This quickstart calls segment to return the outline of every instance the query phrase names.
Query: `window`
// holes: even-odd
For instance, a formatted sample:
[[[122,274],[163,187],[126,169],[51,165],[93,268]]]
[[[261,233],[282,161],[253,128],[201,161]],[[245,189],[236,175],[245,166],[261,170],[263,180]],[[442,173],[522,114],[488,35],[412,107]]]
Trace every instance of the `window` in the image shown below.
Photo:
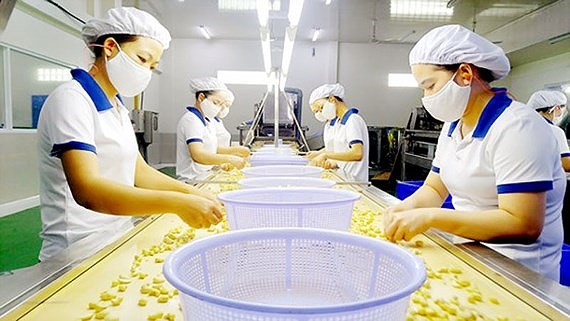
[[[12,110],[12,128],[17,129],[32,129],[37,128],[37,122],[40,110],[47,96],[59,85],[63,82],[71,79],[70,68],[31,54],[20,52],[16,50],[10,49],[10,79]]]

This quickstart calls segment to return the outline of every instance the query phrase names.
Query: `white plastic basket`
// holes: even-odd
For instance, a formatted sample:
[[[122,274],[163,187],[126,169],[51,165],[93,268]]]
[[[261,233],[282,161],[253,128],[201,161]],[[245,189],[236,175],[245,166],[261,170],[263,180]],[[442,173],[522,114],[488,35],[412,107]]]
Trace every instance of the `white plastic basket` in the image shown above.
[[[309,188],[305,187],[279,188],[274,187],[261,189],[245,189],[221,193],[217,196],[224,204],[229,227],[233,230],[238,229],[269,227],[307,227],[332,229],[345,231],[349,229],[353,211],[354,202],[360,198],[360,194],[351,191],[327,188]]]
[[[304,187],[325,188],[329,188],[333,187],[336,183],[335,181],[327,179],[316,178],[310,177],[258,177],[254,178],[248,178],[237,181],[242,189],[258,188],[279,187]]]
[[[242,169],[242,173],[244,174],[246,178],[263,177],[310,177],[319,178],[324,170],[320,167],[312,166],[284,165],[269,165],[265,166],[259,166],[246,168]]]
[[[314,229],[289,228],[285,229],[254,229],[224,233],[194,241],[178,249],[167,258],[163,270],[166,279],[179,291],[185,321],[240,321],[244,320],[271,321],[405,321],[410,295],[422,285],[426,278],[425,266],[417,256],[391,243],[344,232]]]
[[[308,165],[308,158],[301,156],[296,155],[274,154],[265,154],[255,155],[255,154],[250,157],[249,161],[252,167],[258,166],[277,165]]]

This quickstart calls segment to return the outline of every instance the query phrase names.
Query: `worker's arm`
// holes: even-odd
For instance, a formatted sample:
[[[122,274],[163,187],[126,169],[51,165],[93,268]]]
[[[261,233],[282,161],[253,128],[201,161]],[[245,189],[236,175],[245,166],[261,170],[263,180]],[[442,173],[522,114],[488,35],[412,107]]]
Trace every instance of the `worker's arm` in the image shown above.
[[[65,175],[76,203],[86,208],[97,212],[118,215],[128,215],[133,216],[168,213],[176,213],[188,224],[195,227],[205,227],[220,221],[222,217],[220,208],[213,201],[196,195],[170,190],[156,190],[125,185],[99,176],[99,166],[96,155],[90,151],[76,150],[70,150],[63,153],[61,159]],[[148,180],[143,182],[139,180],[139,184],[148,184]]]
[[[249,157],[250,155],[250,149],[244,146],[240,146],[220,147],[222,146],[218,147],[217,152],[219,154],[224,154],[233,155],[241,157]]]
[[[326,149],[324,147],[319,150],[313,151],[309,151],[306,155],[307,159],[308,157],[310,161],[311,160],[318,156],[326,151]]]
[[[362,160],[363,156],[363,142],[351,143],[348,151],[340,152],[325,152],[322,154],[327,159],[331,159],[337,161],[343,161],[347,162],[354,161],[358,161]]]
[[[565,172],[570,172],[570,157],[562,157],[561,160],[562,166]]]
[[[435,228],[463,237],[475,240],[499,243],[515,243],[530,244],[537,239],[543,229],[546,203],[546,192],[539,192],[535,193],[515,193],[499,194],[499,202],[498,209],[479,211],[461,211],[436,208],[424,208],[395,212],[386,213],[384,222],[385,226],[385,236],[392,241],[408,240],[430,228]]]
[[[137,160],[135,171],[135,186],[142,188],[155,190],[172,191],[189,194],[193,194],[199,196],[207,198],[219,205],[217,198],[211,194],[207,193],[181,181],[174,179],[167,175],[162,173],[149,165],[145,161],[139,153]]]
[[[423,185],[411,195],[401,202],[387,209],[387,212],[395,212],[409,210],[419,208],[436,208],[440,207],[448,196],[449,193],[442,180],[439,174],[433,171],[430,171]]]
[[[242,169],[245,165],[245,160],[241,157],[236,156],[234,155],[213,153],[206,150],[202,142],[192,142],[188,144],[188,148],[191,156],[194,161],[200,164],[209,165],[219,165],[227,163],[231,164],[238,169]]]

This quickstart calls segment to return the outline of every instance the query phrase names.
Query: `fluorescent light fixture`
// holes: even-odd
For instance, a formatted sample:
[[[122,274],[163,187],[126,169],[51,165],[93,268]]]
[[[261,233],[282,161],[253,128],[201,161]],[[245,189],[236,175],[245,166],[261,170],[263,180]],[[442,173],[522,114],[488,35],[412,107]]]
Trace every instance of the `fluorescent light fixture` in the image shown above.
[[[447,7],[447,0],[390,0],[390,17],[396,20],[418,20],[441,21],[445,21],[450,20],[454,12],[454,7]]]
[[[408,73],[389,73],[388,76],[388,87],[418,87],[417,81],[415,79],[412,74]]]
[[[332,1],[333,0],[326,0],[325,3],[325,5],[330,5]]]
[[[264,64],[264,69],[267,74],[269,74],[271,70],[272,67],[271,56],[270,35],[268,30],[263,30],[261,33],[261,40],[262,52]]]
[[[319,36],[320,32],[320,28],[316,28],[315,27],[314,32],[312,39],[313,42],[316,42]]]
[[[287,76],[292,56],[293,49],[296,30],[296,28],[287,28],[286,31],[284,42],[282,61],[282,64],[281,69],[282,75]]]
[[[204,37],[205,38],[209,40],[210,38],[211,40],[211,36],[210,34],[204,25],[200,25],[199,27],[201,32]]]
[[[69,69],[61,68],[37,68],[37,80],[41,82],[60,82],[67,81],[72,79]]]
[[[218,70],[217,73],[217,78],[221,81],[226,84],[231,84],[254,85],[267,85],[269,80],[268,74],[263,71],[236,71]]]
[[[218,0],[218,10],[238,11],[255,10],[256,8],[256,0]]]
[[[289,7],[288,17],[290,25],[291,26],[297,26],[299,22],[304,2],[304,0],[290,0]]]
[[[268,0],[257,0],[256,4],[257,8],[257,13],[260,27],[266,27],[268,23],[269,13],[269,5]]]

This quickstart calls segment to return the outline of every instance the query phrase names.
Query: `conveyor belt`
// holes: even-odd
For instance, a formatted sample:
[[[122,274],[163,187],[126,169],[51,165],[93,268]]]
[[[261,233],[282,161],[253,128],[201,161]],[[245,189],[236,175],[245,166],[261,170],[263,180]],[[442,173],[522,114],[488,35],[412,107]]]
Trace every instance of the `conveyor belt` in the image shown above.
[[[178,297],[167,282],[161,283],[162,260],[169,254],[169,250],[161,251],[188,236],[185,232],[192,233],[177,216],[169,214],[147,218],[132,231],[94,256],[77,265],[62,276],[12,310],[2,320],[79,320],[91,316],[95,320],[95,310],[89,308],[90,303],[106,307],[103,311],[108,319],[116,317],[120,320],[144,320],[157,313],[170,314],[177,320],[182,320]],[[570,299],[567,289],[547,283],[557,295],[567,298],[559,306],[542,298],[540,293],[535,293],[504,275],[499,274],[489,263],[476,259],[476,250],[469,254],[469,247],[452,246],[436,233],[428,233],[417,237],[410,243],[401,244],[422,257],[428,268],[429,279],[425,286],[413,295],[408,315],[410,320],[568,320],[568,313],[562,311]],[[381,215],[387,205],[395,201],[390,196],[374,188],[343,186],[337,188],[347,188],[361,192],[364,196],[356,205],[352,228],[355,233],[382,238]],[[141,287],[152,289],[154,284],[160,293],[161,285],[163,293],[158,295],[169,300],[165,303],[157,303],[159,297],[141,293]],[[206,184],[201,187],[215,192],[236,188],[235,184],[220,185]],[[223,231],[225,227],[221,225],[211,229],[194,231],[197,238]],[[110,301],[102,301],[100,296],[103,292],[123,298],[119,305],[113,306]],[[214,180],[237,179],[220,173],[210,178]],[[146,306],[139,306],[139,299],[147,300]],[[531,277],[538,277],[530,272]]]

